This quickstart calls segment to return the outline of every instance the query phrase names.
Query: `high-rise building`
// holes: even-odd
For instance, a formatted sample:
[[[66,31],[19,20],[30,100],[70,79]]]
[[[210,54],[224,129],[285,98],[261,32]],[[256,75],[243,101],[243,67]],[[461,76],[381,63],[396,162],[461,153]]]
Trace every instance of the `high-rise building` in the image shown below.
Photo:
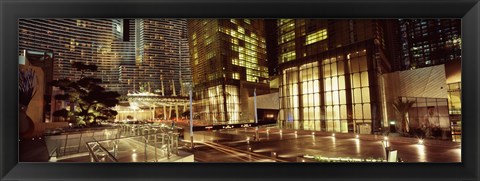
[[[450,61],[461,60],[461,19],[400,19],[399,21],[401,53],[399,67],[395,67],[396,70],[405,70],[430,66],[444,64]]]
[[[80,78],[80,74],[76,70],[71,68],[71,62],[83,62],[87,64],[94,64],[98,66],[98,72],[87,75],[102,79],[104,86],[108,89],[124,94],[140,90],[150,91],[167,96],[176,95],[187,95],[186,89],[191,81],[188,47],[186,36],[186,20],[182,19],[20,19],[19,24],[19,55],[25,50],[42,51],[50,51],[54,53],[53,79],[60,79],[65,78],[76,80]]]
[[[142,90],[156,93],[165,96],[186,96],[191,82],[191,75],[187,40],[186,33],[186,20],[176,19],[130,19],[123,22],[128,23],[130,28],[129,37],[131,37],[128,42],[134,46],[133,53],[135,57],[122,62],[118,70],[120,75],[119,79],[123,86],[130,90]]]
[[[210,121],[212,124],[226,122],[232,123],[247,120],[249,116],[254,114],[253,111],[248,110],[248,97],[253,95],[255,88],[258,95],[269,92],[268,75],[264,21],[256,19],[193,19],[188,21],[188,35],[191,59],[192,73],[195,97],[197,102],[194,111],[203,120]]]
[[[357,20],[299,19],[279,19],[277,23],[278,29],[278,54],[280,81],[279,93],[280,101],[279,126],[288,128],[336,132],[343,132],[370,133],[380,130],[385,108],[382,93],[382,79],[377,75],[390,71],[390,65],[385,50],[386,45],[384,36],[385,26],[385,20]]]

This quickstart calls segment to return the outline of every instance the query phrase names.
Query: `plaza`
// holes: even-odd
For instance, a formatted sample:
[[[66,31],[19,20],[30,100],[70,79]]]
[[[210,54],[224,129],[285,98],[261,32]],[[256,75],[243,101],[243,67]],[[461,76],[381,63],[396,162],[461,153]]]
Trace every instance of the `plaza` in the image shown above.
[[[20,19],[19,24],[19,89],[21,94],[19,118],[21,131],[19,137],[21,161],[60,162],[332,162],[461,162],[462,121],[461,86],[461,23],[459,19]]]

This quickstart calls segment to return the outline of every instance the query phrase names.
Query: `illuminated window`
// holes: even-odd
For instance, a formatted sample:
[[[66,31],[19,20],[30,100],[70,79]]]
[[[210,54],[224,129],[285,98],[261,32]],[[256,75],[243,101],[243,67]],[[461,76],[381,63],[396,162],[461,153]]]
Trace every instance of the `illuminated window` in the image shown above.
[[[289,51],[291,52],[287,52],[283,54],[282,55],[281,59],[282,61],[283,62],[287,62],[295,59],[296,58],[296,54],[295,51]]]
[[[238,32],[244,34],[245,32],[244,28],[240,26],[238,28]]]
[[[326,29],[322,29],[314,33],[307,35],[306,40],[306,45],[312,44],[320,41],[323,40],[327,39],[328,35],[327,37],[327,31]]]
[[[232,74],[232,78],[238,80],[240,80],[240,73],[236,72],[235,72],[233,73]]]
[[[295,37],[295,31],[291,31],[287,33],[282,35],[280,40],[282,40],[278,43],[283,43],[293,40]]]

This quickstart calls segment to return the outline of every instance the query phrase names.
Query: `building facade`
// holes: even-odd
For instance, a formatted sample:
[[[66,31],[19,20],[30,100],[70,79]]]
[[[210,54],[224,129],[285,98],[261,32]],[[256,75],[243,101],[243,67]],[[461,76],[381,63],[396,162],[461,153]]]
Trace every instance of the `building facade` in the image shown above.
[[[196,105],[195,103],[194,111],[200,119],[205,120],[214,124],[219,123],[234,123],[249,120],[249,115],[254,114],[253,111],[248,109],[248,97],[253,95],[255,89],[257,94],[264,94],[269,92],[267,59],[266,58],[266,48],[264,24],[263,20],[249,19],[193,19],[188,21],[188,35],[191,59],[192,73]]]
[[[370,133],[380,131],[382,124],[381,118],[385,117],[382,85],[384,83],[378,74],[390,71],[390,64],[385,53],[384,30],[385,22],[380,20],[336,20],[318,19],[314,20],[304,19],[279,19],[277,23],[278,27],[278,43],[280,84],[279,89],[280,104],[279,127],[332,132],[343,132]]]
[[[186,95],[185,87],[191,83],[191,75],[189,67],[189,56],[186,35],[186,20],[182,19],[20,19],[19,24],[19,55],[25,50],[42,51],[50,51],[54,53],[53,80],[65,78],[75,80],[79,79],[80,75],[76,70],[71,68],[71,62],[83,62],[87,64],[94,64],[98,66],[98,72],[88,75],[101,78],[105,87],[124,95],[130,92],[142,90],[171,95]]]
[[[189,87],[191,82],[191,75],[187,40],[186,35],[186,20],[180,19],[129,19],[123,21],[129,26],[129,32],[123,32],[130,37],[126,44],[130,44],[134,47],[129,50],[134,57],[122,62],[118,68],[119,80],[123,87],[131,92],[134,90],[142,92],[144,91],[153,92],[163,96],[187,96]]]
[[[461,19],[399,19],[399,27],[401,51],[402,51],[400,64],[394,69],[399,70],[405,70],[443,64],[447,63],[447,62],[461,59]]]

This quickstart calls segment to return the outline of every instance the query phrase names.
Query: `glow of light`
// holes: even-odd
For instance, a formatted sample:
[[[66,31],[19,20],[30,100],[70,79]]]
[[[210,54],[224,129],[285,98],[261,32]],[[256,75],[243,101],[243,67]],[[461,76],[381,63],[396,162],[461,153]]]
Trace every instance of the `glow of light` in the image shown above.
[[[135,153],[136,151],[136,149],[131,150]]]
[[[384,136],[384,140],[387,141],[388,139],[388,137],[386,136]]]
[[[425,146],[423,145],[417,144],[419,145],[415,145],[417,149],[417,155],[419,156],[420,162],[426,162]]]
[[[360,140],[358,139],[355,140],[356,150],[357,154],[360,154]]]
[[[132,162],[137,162],[137,153],[134,153],[130,156],[132,156]]]
[[[315,132],[310,133],[313,135],[315,135]]]
[[[356,136],[356,139],[360,138],[359,137],[358,133]]]
[[[335,134],[333,132],[332,137],[335,137]]]
[[[382,143],[386,149],[387,146],[388,148],[388,142],[389,141],[386,140],[382,141]]]
[[[391,121],[390,124],[393,125],[395,124],[395,121]]]
[[[418,142],[419,145],[423,145],[424,144],[424,140],[423,139],[419,139]]]

